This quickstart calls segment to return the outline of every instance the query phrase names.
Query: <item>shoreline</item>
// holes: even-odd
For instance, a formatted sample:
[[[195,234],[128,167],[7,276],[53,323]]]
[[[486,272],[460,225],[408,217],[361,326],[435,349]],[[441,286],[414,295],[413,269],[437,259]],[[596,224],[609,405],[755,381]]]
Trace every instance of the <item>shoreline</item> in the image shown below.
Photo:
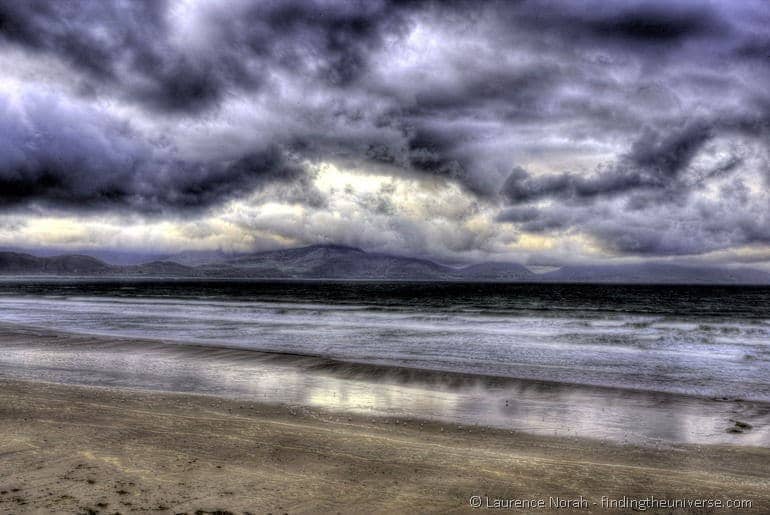
[[[0,357],[0,378],[63,384],[211,395],[229,399],[302,406],[334,412],[383,417],[421,418],[449,424],[476,425],[544,435],[589,438],[602,441],[640,445],[665,445],[683,443],[770,447],[770,403],[734,398],[711,398],[671,393],[474,375],[367,364],[295,354],[272,353],[243,349],[61,332],[27,326],[0,324],[0,344],[5,351]]]
[[[548,437],[495,429],[404,418],[382,418],[210,396],[66,385],[0,379],[0,493],[0,509],[16,513],[70,511],[175,513],[223,510],[235,513],[360,512],[410,512],[462,513],[474,511],[467,500],[474,494],[493,500],[560,497],[573,500],[582,495],[592,503],[604,496],[617,499],[628,497],[750,499],[753,507],[745,513],[762,513],[770,509],[770,448],[714,445],[677,445],[659,449],[572,438]],[[609,513],[613,511],[592,504],[580,513]]]
[[[98,341],[111,349],[124,350],[131,346],[142,345],[155,349],[165,348],[170,351],[201,353],[209,352],[213,354],[250,357],[257,361],[291,366],[300,365],[310,372],[330,373],[345,378],[384,379],[398,383],[411,383],[427,386],[439,386],[449,388],[460,388],[466,386],[502,387],[508,385],[528,385],[544,389],[581,389],[609,393],[621,393],[645,395],[663,398],[688,398],[716,402],[743,401],[770,406],[770,399],[745,397],[716,397],[703,394],[658,389],[654,390],[635,388],[629,385],[598,384],[560,381],[526,377],[516,377],[459,371],[450,369],[426,368],[390,363],[378,363],[331,357],[321,354],[303,353],[275,350],[261,350],[230,344],[212,344],[204,342],[157,338],[140,338],[128,335],[80,332],[0,321],[0,342],[4,344],[18,344],[18,338],[33,336],[37,338],[56,339],[56,344],[61,344],[63,339],[68,339],[65,345],[88,345]]]

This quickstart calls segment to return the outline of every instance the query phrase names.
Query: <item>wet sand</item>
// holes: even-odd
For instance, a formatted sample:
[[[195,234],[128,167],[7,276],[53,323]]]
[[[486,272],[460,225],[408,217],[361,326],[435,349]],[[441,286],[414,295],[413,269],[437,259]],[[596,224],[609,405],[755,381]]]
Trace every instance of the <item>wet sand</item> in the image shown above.
[[[659,445],[682,444],[770,447],[770,403],[748,399],[699,397],[644,391],[461,374],[339,361],[320,357],[256,352],[251,350],[203,346],[184,343],[67,333],[0,323],[0,378],[15,380],[212,395],[230,399],[299,406],[360,416],[418,418],[451,425],[477,425],[547,436],[587,438],[620,444],[653,447]],[[744,428],[736,427],[736,421],[752,426]]]
[[[475,513],[468,501],[474,495],[496,499],[566,499],[586,498],[588,506],[579,513],[623,513],[631,510],[601,508],[601,497],[627,497],[750,499],[751,510],[713,510],[717,513],[770,512],[770,449],[759,447],[675,445],[653,448],[604,443],[586,439],[545,437],[507,431],[414,420],[345,415],[306,408],[255,403],[209,396],[0,380],[0,513],[203,513],[210,512],[257,513]],[[663,510],[667,513],[711,513],[708,509]],[[569,510],[511,510],[518,513],[570,512]]]

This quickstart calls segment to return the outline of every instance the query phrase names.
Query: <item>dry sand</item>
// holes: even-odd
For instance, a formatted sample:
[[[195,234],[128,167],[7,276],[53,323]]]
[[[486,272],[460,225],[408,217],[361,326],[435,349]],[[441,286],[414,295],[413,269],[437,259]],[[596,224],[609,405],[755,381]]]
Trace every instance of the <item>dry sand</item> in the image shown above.
[[[473,427],[458,427],[426,422],[337,415],[293,407],[258,404],[197,395],[157,393],[0,380],[0,513],[212,513],[419,513],[502,512],[470,508],[468,499],[473,495],[503,498],[587,497],[590,505],[579,513],[622,513],[626,510],[604,510],[599,504],[601,497],[628,497],[751,499],[752,510],[719,510],[715,513],[770,513],[770,449],[746,447],[688,446],[648,449],[581,440],[548,438]],[[501,510],[508,513],[548,513],[544,510]],[[674,512],[711,513],[699,509]]]

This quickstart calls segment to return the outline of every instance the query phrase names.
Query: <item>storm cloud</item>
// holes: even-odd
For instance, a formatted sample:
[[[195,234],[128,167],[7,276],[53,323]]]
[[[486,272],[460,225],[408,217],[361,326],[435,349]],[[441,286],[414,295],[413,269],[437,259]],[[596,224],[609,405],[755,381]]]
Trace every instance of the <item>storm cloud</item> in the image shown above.
[[[129,126],[86,106],[68,105],[52,96],[26,95],[15,106],[0,97],[0,130],[3,134],[0,146],[0,206],[11,207],[25,202],[80,210],[129,209],[152,213],[170,210],[200,208],[234,196],[242,190],[251,191],[262,182],[293,180],[302,173],[299,165],[290,162],[277,147],[254,149],[234,160],[199,162],[175,159],[174,152],[142,140]]]
[[[453,259],[506,252],[516,257],[582,240],[586,256],[682,256],[769,246],[770,176],[770,13],[763,2],[556,1],[484,2],[286,0],[282,1],[81,1],[10,0],[0,3],[0,64],[7,73],[0,83],[0,210],[60,214],[128,213],[155,219],[206,216],[239,200],[305,208],[295,227],[275,218],[243,219],[252,209],[239,210],[237,227],[285,242],[349,241],[359,246]],[[473,213],[430,208],[431,223],[416,219],[416,210],[387,190],[346,203],[332,197],[341,190],[318,184],[318,169],[329,164],[365,177],[389,177],[426,190],[456,187]],[[333,206],[346,224],[323,223]]]

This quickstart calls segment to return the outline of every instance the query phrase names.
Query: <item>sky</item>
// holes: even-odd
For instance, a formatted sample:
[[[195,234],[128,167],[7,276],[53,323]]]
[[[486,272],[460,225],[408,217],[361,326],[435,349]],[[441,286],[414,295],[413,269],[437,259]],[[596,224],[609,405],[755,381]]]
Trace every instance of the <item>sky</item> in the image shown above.
[[[445,263],[506,259],[534,266],[655,260],[769,267],[770,261],[770,10],[766,1],[410,1],[218,1],[214,0],[82,1],[2,0],[0,12],[0,247],[171,253],[190,250],[254,251],[322,243],[346,244],[369,250],[430,258]]]

